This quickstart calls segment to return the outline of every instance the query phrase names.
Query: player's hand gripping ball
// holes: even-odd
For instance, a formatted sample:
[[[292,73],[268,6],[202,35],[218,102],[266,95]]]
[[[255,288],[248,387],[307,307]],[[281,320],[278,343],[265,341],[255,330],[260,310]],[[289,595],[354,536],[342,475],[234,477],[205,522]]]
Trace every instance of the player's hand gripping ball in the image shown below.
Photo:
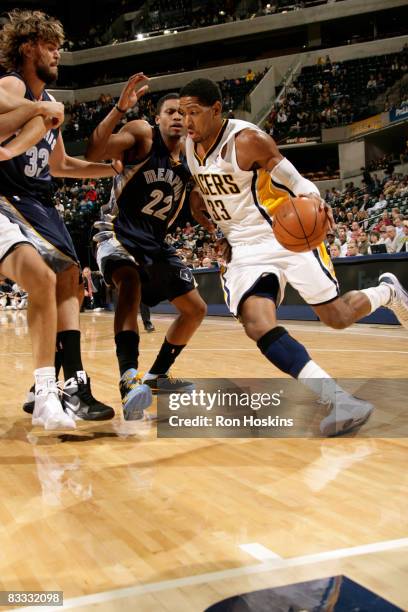
[[[329,228],[330,222],[326,209],[322,200],[315,195],[294,197],[288,196],[278,207],[275,212],[272,225],[275,237],[282,246],[287,249],[294,252],[304,252],[312,250],[319,246],[325,239]]]

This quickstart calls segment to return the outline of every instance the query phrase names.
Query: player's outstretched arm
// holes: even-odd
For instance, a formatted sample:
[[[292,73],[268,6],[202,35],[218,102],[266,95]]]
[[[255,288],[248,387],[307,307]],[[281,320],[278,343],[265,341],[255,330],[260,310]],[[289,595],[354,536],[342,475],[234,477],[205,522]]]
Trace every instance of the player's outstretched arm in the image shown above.
[[[49,163],[50,167],[50,173],[55,177],[78,178],[104,178],[114,176],[122,171],[122,165],[120,161],[116,161],[111,164],[107,164],[90,162],[78,159],[67,155],[65,149],[61,134],[59,134],[56,145],[50,157]]]
[[[133,125],[133,129],[128,129],[128,125],[135,124],[145,124],[145,131],[148,126],[147,122],[137,121],[133,121],[127,125],[117,134],[112,134],[113,130],[126,112],[133,107],[142,96],[147,92],[148,87],[145,83],[141,88],[140,85],[144,83],[149,79],[142,73],[138,73],[130,77],[122,92],[118,102],[115,106],[94,130],[89,139],[86,154],[86,159],[92,161],[99,161],[109,159],[119,159],[124,151],[132,147],[135,143],[135,139],[138,138],[138,128],[140,128],[140,137],[143,137],[143,126]]]

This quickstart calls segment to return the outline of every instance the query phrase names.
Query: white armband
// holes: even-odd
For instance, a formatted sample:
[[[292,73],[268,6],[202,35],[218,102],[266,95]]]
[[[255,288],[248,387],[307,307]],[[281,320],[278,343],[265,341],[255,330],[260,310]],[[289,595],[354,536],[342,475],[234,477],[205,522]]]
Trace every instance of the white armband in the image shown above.
[[[317,194],[320,198],[320,194],[319,190],[315,184],[302,176],[288,159],[284,157],[272,170],[270,173],[272,180],[276,187],[283,187],[295,194],[295,196],[304,195],[311,193]]]

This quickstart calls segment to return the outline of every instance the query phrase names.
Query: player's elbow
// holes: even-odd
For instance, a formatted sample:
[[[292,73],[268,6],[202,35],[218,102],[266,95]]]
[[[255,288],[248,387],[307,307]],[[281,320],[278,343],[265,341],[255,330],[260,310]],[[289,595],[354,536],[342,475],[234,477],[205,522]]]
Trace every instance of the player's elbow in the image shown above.
[[[66,175],[66,171],[65,173],[64,168],[61,164],[61,166],[54,165],[56,166],[50,166],[50,173],[53,177],[58,178],[65,177]]]
[[[88,146],[85,152],[85,157],[86,161],[96,162],[100,161],[100,160],[94,149],[93,151],[93,148]]]
[[[93,162],[99,162],[104,160],[105,158],[104,156],[105,150],[102,150],[100,146],[97,146],[93,140],[92,135],[88,142],[85,153],[85,160]]]

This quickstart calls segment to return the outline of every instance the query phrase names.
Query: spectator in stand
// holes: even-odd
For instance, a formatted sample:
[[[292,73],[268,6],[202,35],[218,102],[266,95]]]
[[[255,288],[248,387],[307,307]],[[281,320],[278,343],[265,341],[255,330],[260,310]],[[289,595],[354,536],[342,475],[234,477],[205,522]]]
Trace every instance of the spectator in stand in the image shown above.
[[[386,226],[384,225],[380,227],[379,232],[380,237],[378,243],[379,244],[386,244],[387,232]],[[377,231],[379,230],[375,230],[375,228],[374,227],[374,231]]]
[[[330,253],[331,259],[334,259],[342,256],[341,253],[339,246],[335,243],[332,243],[330,247]]]
[[[337,244],[339,246],[340,244],[333,231],[328,231],[326,245],[329,251],[330,249],[333,244]]]
[[[357,256],[361,256],[361,253],[359,253],[358,246],[357,242],[354,240],[349,240],[347,244],[347,251],[346,256],[348,257],[353,256],[353,257]]]
[[[340,228],[338,231],[338,236],[340,243],[340,252],[342,257],[345,257],[347,253],[347,232],[345,228]]]
[[[276,117],[276,121],[279,126],[281,126],[287,123],[288,121],[288,117],[283,107],[281,107]]]
[[[398,236],[397,238],[396,247],[396,252],[407,252],[408,250],[408,220],[404,220],[403,223],[403,234]]]
[[[361,255],[367,255],[370,253],[368,252],[369,246],[369,242],[367,234],[365,231],[361,231],[359,236],[358,245],[358,250]]]
[[[388,225],[386,228],[386,232],[387,238],[386,236],[385,243],[387,248],[387,252],[390,253],[395,253],[397,248],[398,238],[397,234],[396,229],[393,225]]]
[[[368,194],[371,194],[373,190],[373,179],[368,169],[362,166],[361,170],[363,177],[363,181],[362,181],[366,188]]]
[[[248,82],[252,82],[255,80],[256,76],[254,71],[250,68],[249,68],[245,76],[245,80],[248,84]]]
[[[371,74],[369,79],[367,83],[367,90],[371,90],[372,91],[377,89],[377,83],[375,78],[373,74]]]
[[[190,222],[187,222],[185,227],[182,232],[183,234],[183,236],[189,237],[194,235],[194,228],[192,227]]]
[[[368,254],[372,254],[372,252],[371,247],[375,245],[380,244],[380,235],[379,233],[375,231],[371,231],[370,233],[370,237],[368,249]]]
[[[400,236],[404,234],[404,216],[401,214],[397,214],[393,220],[394,227],[396,228],[397,236]]]
[[[389,213],[386,209],[382,214],[380,220],[374,228],[377,231],[381,230],[382,226],[387,226],[392,224],[392,221],[390,217]]]
[[[205,268],[212,268],[214,267],[212,261],[209,257],[204,257],[202,260],[202,267]]]
[[[203,230],[199,230],[197,236],[197,238],[195,242],[195,245],[197,249],[202,249],[205,242],[205,235]]]
[[[378,200],[374,205],[373,207],[369,208],[368,207],[368,212],[370,215],[383,209],[386,208],[387,204],[384,193],[382,192],[381,192]]]

